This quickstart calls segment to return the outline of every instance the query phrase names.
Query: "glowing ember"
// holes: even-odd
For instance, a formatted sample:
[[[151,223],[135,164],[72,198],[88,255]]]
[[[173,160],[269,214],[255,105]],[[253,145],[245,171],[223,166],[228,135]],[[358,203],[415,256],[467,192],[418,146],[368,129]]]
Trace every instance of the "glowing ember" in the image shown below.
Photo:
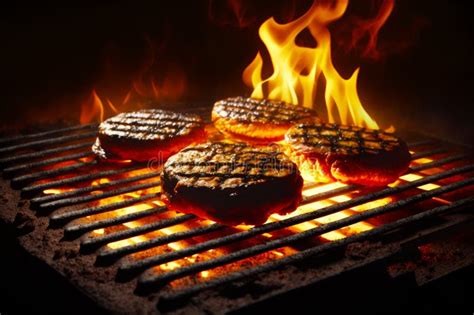
[[[424,177],[416,174],[407,174],[402,176],[401,175],[400,179],[411,182],[422,178]],[[430,183],[417,187],[420,189],[425,190],[427,191],[436,189],[440,187],[439,185]]]
[[[49,195],[53,195],[58,194],[69,191],[73,190],[74,189],[59,188],[57,189],[47,189],[43,191],[44,194]]]
[[[308,189],[304,190],[303,193],[304,196],[309,196],[322,193],[336,189],[347,186],[348,185],[338,182],[334,182],[332,183],[331,183],[323,185]]]
[[[318,83],[324,78],[326,84],[324,93],[329,122],[336,122],[378,129],[377,123],[371,118],[362,105],[357,92],[357,77],[360,69],[356,70],[349,79],[343,79],[333,64],[331,54],[331,35],[328,28],[330,24],[343,16],[347,8],[349,0],[337,0],[333,2],[315,1],[309,10],[301,17],[287,24],[278,24],[273,17],[264,22],[259,29],[259,34],[269,53],[274,72],[266,78],[262,78],[263,60],[260,51],[243,73],[243,81],[254,89],[251,97],[285,101],[292,104],[313,108],[316,104],[316,94],[322,92],[317,90]],[[315,48],[296,45],[296,37],[305,30],[308,30],[317,43]],[[388,17],[389,11],[369,30],[375,34]]]

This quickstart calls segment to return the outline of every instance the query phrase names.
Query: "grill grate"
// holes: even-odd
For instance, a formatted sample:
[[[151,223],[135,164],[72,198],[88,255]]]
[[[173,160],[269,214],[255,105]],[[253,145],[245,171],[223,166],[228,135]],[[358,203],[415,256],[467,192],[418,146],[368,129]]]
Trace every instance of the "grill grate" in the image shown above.
[[[117,281],[127,281],[137,278],[137,294],[149,294],[176,280],[282,248],[289,246],[298,250],[281,258],[269,259],[263,263],[202,280],[191,286],[179,286],[163,292],[159,303],[178,303],[206,290],[241,280],[307,259],[352,243],[368,240],[395,230],[416,224],[474,204],[474,168],[470,153],[458,152],[436,140],[416,139],[409,144],[414,162],[407,173],[418,175],[412,180],[402,180],[396,185],[371,191],[356,185],[341,185],[321,191],[322,184],[305,183],[305,192],[315,189],[314,193],[306,193],[301,205],[308,208],[303,212],[268,222],[260,226],[242,229],[229,227],[207,221],[201,221],[194,215],[173,213],[160,203],[160,189],[159,172],[144,164],[120,163],[102,163],[94,159],[90,151],[97,125],[92,124],[59,129],[28,135],[0,139],[0,163],[4,178],[10,179],[12,187],[21,190],[21,195],[30,198],[31,207],[40,215],[49,215],[49,224],[52,229],[62,228],[65,242],[79,238],[82,254],[95,253],[98,267],[117,263]],[[354,234],[349,233],[342,238],[303,246],[295,245],[318,236],[397,211],[434,199],[438,203],[420,212],[412,213]],[[157,266],[177,261],[212,250],[245,242],[255,240],[242,248],[238,247],[228,253],[168,270],[155,271]],[[329,222],[319,223],[301,231],[288,233],[288,228],[342,212],[347,210],[351,214]],[[167,252],[156,253],[138,258],[133,255],[178,242],[191,240],[197,237],[199,242]],[[468,213],[463,220],[441,222],[431,233],[466,224],[473,218]],[[361,211],[353,209],[386,197],[397,197],[397,200]],[[128,243],[118,247],[108,247],[111,243],[151,234],[137,243]],[[331,199],[342,195],[351,195],[347,199],[334,201],[321,207],[310,208],[313,203]],[[125,208],[145,204],[149,207],[140,211],[119,213],[109,217],[112,213]],[[187,223],[186,228],[165,235],[155,233],[165,228],[180,226]],[[439,199],[450,193],[455,193],[453,200]],[[95,235],[94,230],[111,228],[101,235]],[[146,221],[140,225],[124,225],[138,220]],[[276,233],[269,239],[265,237],[267,233]],[[435,185],[428,189],[423,189],[423,185]],[[49,190],[58,190],[53,194],[45,194]],[[87,218],[95,215],[104,216],[99,218]]]

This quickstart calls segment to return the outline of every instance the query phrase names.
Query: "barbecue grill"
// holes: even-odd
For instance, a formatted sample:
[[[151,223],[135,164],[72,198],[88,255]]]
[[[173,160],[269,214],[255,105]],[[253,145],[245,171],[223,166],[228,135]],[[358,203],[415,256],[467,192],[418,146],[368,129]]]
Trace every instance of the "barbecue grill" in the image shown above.
[[[447,235],[465,236],[473,221],[474,187],[474,163],[469,149],[412,133],[404,135],[413,156],[409,171],[395,184],[382,188],[365,188],[357,185],[305,183],[303,201],[297,213],[283,217],[273,216],[265,225],[229,227],[190,215],[169,211],[160,200],[159,167],[145,163],[110,163],[95,159],[90,149],[95,139],[97,124],[71,126],[0,139],[0,163],[4,179],[1,183],[2,195],[7,196],[8,204],[22,202],[20,207],[3,207],[0,217],[18,227],[20,244],[67,278],[101,306],[112,312],[222,312],[235,310],[279,296],[377,263],[393,278],[409,271],[395,267],[407,262],[415,263],[438,242],[445,245],[451,242]],[[465,247],[458,246],[460,260],[449,258],[451,271],[473,263],[474,257],[472,245],[466,236]],[[210,117],[210,107],[195,109],[204,117]],[[419,284],[440,276],[434,271],[428,279],[417,278]]]

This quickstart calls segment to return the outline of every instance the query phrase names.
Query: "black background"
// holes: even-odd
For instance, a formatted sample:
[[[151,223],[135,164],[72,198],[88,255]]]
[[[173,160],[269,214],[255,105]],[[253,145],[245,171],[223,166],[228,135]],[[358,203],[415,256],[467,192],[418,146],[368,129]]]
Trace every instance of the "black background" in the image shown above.
[[[188,84],[185,95],[180,99],[191,104],[195,101],[213,101],[221,97],[251,93],[241,80],[241,73],[262,46],[257,34],[258,26],[270,16],[276,16],[278,20],[284,21],[303,12],[311,1],[240,1],[244,6],[244,27],[240,27],[225,0],[214,0],[209,14],[210,0],[179,1],[71,1],[59,3],[38,2],[33,5],[10,5],[1,9],[1,28],[2,48],[0,53],[2,82],[1,121],[4,127],[21,124],[56,120],[62,118],[78,118],[81,101],[85,101],[94,87],[100,96],[116,100],[122,98],[130,87],[133,78],[150,54],[147,40],[155,44],[157,65],[153,70],[160,78],[160,72],[172,71],[176,65],[186,73]],[[472,82],[474,71],[470,1],[397,0],[394,12],[381,31],[379,45],[384,53],[384,58],[378,61],[362,58],[356,53],[346,53],[337,43],[345,39],[334,32],[333,55],[336,68],[347,78],[360,64],[359,93],[364,105],[382,126],[394,125],[398,128],[420,130],[440,137],[470,144],[474,141]],[[374,0],[352,1],[346,14],[372,15]]]
[[[251,92],[241,81],[241,73],[262,46],[257,34],[258,27],[264,20],[273,15],[280,21],[296,16],[308,7],[308,1],[265,1],[241,1],[246,8],[244,12],[244,27],[240,27],[224,0],[213,1],[211,18],[209,14],[210,0],[182,1],[116,1],[94,2],[90,1],[54,3],[48,2],[4,7],[1,11],[1,28],[2,48],[0,54],[3,93],[0,112],[4,127],[78,117],[80,105],[95,87],[101,96],[116,100],[124,96],[130,87],[133,76],[151,54],[146,40],[155,44],[156,72],[173,70],[176,66],[185,71],[189,85],[182,101],[213,101],[218,98]],[[342,38],[333,39],[333,57],[337,68],[346,78],[360,65],[359,95],[368,111],[384,126],[415,129],[440,137],[471,144],[474,140],[472,83],[474,70],[471,14],[469,1],[415,1],[399,0],[391,17],[381,31],[379,45],[384,49],[384,58],[378,61],[362,58],[355,53],[346,53],[335,43]],[[373,14],[370,0],[352,1],[346,14]]]
[[[60,3],[41,1],[34,3],[3,4],[0,12],[1,66],[0,122],[3,130],[22,125],[78,117],[81,104],[94,87],[101,94],[119,99],[129,88],[134,75],[147,55],[147,39],[157,43],[165,43],[160,51],[158,68],[176,65],[184,69],[188,77],[188,88],[182,99],[192,104],[201,100],[211,101],[223,97],[251,92],[241,81],[241,73],[262,46],[257,34],[258,26],[271,15],[283,20],[290,18],[294,2],[286,1],[243,1],[247,6],[244,27],[238,25],[224,5],[218,7],[216,16],[209,18],[209,0],[169,1],[64,1]],[[474,76],[472,12],[469,1],[398,0],[394,12],[380,34],[380,45],[384,48],[385,58],[377,61],[362,58],[355,53],[346,53],[334,42],[333,55],[336,66],[345,77],[349,76],[358,64],[361,68],[359,87],[360,96],[369,112],[384,126],[392,124],[399,128],[415,129],[440,137],[472,145],[474,138],[473,80]],[[466,274],[457,274],[447,280],[449,285],[441,283],[433,288],[416,292],[423,297],[415,308],[419,311],[434,311],[438,308],[449,308],[453,305],[468,307],[466,294],[472,289],[472,269]],[[9,269],[2,268],[1,294],[5,308],[0,308],[0,314],[35,310],[35,304],[30,305],[21,297],[22,287],[36,275],[30,270],[18,279],[16,275],[21,272],[14,262],[27,257],[19,253],[15,259],[1,258],[9,263]],[[37,298],[29,301],[43,301],[43,308],[48,308],[47,276],[41,276],[37,284],[25,293],[38,292]],[[363,12],[372,2],[367,0],[353,0],[349,9]],[[307,8],[307,1],[297,1],[295,15]],[[64,302],[58,308],[67,309],[69,291],[64,291]],[[417,301],[417,295],[405,304],[408,311]],[[16,288],[8,287],[7,277]],[[6,242],[2,233],[2,243]]]

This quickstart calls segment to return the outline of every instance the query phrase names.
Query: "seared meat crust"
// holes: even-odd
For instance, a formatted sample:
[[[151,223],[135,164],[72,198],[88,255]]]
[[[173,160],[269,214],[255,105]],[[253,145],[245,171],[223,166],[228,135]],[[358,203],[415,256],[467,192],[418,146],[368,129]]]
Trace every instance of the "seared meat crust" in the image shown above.
[[[93,148],[94,152],[104,158],[140,161],[146,161],[153,158],[160,159],[164,162],[170,155],[175,153],[184,147],[194,142],[201,142],[204,138],[205,134],[203,121],[198,115],[186,114],[157,109],[147,109],[138,111],[119,114],[106,120],[100,124],[97,140]]]
[[[289,129],[285,137],[288,148],[288,153],[291,158],[305,173],[310,175],[310,179],[322,182],[336,180],[346,183],[351,183],[372,186],[381,186],[386,185],[394,181],[408,169],[411,157],[405,142],[393,134],[377,130],[366,129],[352,126],[347,126],[332,124],[314,123],[312,124],[299,124]]]
[[[237,225],[242,223],[255,225],[264,223],[272,213],[286,214],[296,209],[301,199],[303,181],[295,164],[283,154],[278,146],[265,146],[255,147],[240,143],[211,142],[197,145],[189,146],[170,158],[165,164],[162,175],[163,190],[168,200],[170,208],[183,213],[189,213],[228,225]]]
[[[212,113],[212,119],[217,129],[236,138],[248,141],[252,141],[268,142],[282,140],[285,133],[293,124],[317,120],[317,116],[315,112],[300,106],[291,105],[284,102],[265,100],[259,100],[250,98],[238,97],[233,97],[222,100],[215,103]]]

